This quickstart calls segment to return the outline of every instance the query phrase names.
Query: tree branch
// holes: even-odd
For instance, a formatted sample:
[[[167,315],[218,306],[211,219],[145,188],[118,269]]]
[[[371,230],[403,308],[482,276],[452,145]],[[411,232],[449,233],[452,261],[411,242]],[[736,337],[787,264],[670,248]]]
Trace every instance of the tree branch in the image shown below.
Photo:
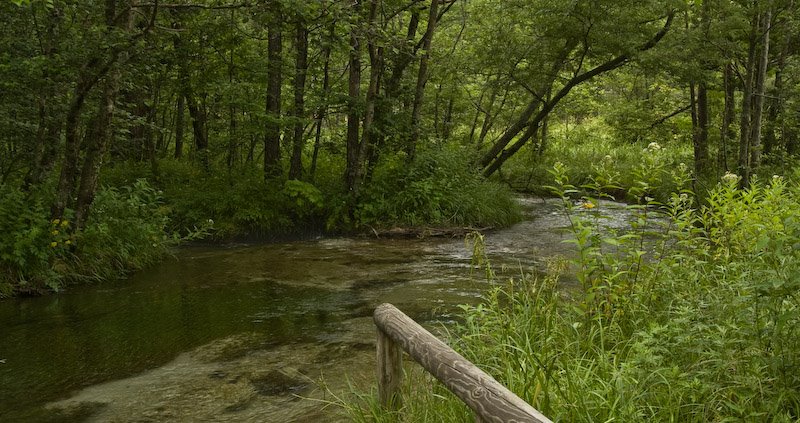
[[[691,109],[692,105],[691,102],[690,104],[677,110],[672,113],[657,120],[653,123],[650,125],[648,129],[652,129],[659,125],[663,124],[665,122],[671,118],[676,116]]]
[[[517,152],[537,131],[540,123],[565,96],[577,85],[605,72],[618,68],[630,60],[630,54],[623,54],[573,78],[551,99],[543,104],[536,116],[527,125],[527,129],[523,136],[507,149],[503,149],[510,142],[512,137],[504,136],[493,147],[481,161],[481,165],[484,166],[484,175],[488,177],[500,168],[503,163]],[[651,39],[636,50],[642,52],[650,49],[656,45],[668,32],[674,17],[674,12],[671,12],[661,30]]]

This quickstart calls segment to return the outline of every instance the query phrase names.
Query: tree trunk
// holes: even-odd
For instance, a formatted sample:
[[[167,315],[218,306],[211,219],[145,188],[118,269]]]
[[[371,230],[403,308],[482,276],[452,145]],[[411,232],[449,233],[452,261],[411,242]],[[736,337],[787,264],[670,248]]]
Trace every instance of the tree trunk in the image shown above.
[[[708,134],[709,118],[707,94],[707,88],[706,83],[701,81],[697,86],[697,93],[695,111],[696,109],[696,126],[693,135],[694,161],[694,172],[696,178],[700,176],[707,171],[708,159]]]
[[[735,139],[735,133],[732,127],[733,120],[735,116],[735,89],[733,65],[728,62],[723,71],[724,97],[724,109],[722,117],[720,155],[721,168],[727,171],[729,170],[728,147],[728,140]]]
[[[112,136],[112,124],[119,77],[118,69],[106,82],[95,125],[86,140],[86,151],[78,191],[74,225],[77,231],[83,230],[85,226],[97,187],[99,173],[106,150]]]
[[[228,72],[229,88],[228,109],[229,116],[228,135],[228,145],[226,161],[227,163],[227,167],[230,171],[235,165],[238,152],[237,125],[237,116],[235,95],[233,91],[235,76],[234,47],[233,46],[229,49]]]
[[[331,22],[329,29],[328,40],[323,46],[322,52],[323,56],[323,88],[322,86],[323,97],[321,103],[316,112],[316,130],[310,170],[309,173],[312,181],[315,176],[319,151],[321,142],[321,134],[323,122],[326,114],[330,93],[330,60],[333,40],[335,36],[335,22]]]
[[[305,117],[304,102],[306,78],[308,67],[307,59],[308,57],[308,30],[302,16],[297,16],[295,45],[297,56],[296,55],[294,90],[294,116],[295,118],[293,140],[293,147],[289,175],[289,179],[300,179],[302,175],[302,155],[304,144],[304,124],[303,120]]]
[[[492,97],[488,107],[487,108],[481,127],[480,133],[475,146],[479,149],[482,147],[489,132],[494,125],[495,119],[502,111],[508,99],[508,86],[507,86],[502,97],[501,104],[498,106],[497,111],[493,111],[495,99],[497,92],[493,91]]]
[[[755,82],[755,73],[757,47],[759,26],[759,14],[755,13],[752,19],[749,45],[748,50],[748,57],[745,70],[746,72],[743,85],[743,94],[740,124],[740,137],[738,163],[738,172],[741,177],[741,186],[748,186],[750,177],[751,167],[751,127],[753,111],[753,94]]]
[[[785,112],[784,83],[784,77],[786,65],[786,59],[791,53],[791,37],[785,37],[782,47],[777,60],[774,82],[774,88],[770,97],[770,105],[768,109],[766,133],[764,139],[764,154],[771,154],[774,149],[778,147],[777,143],[778,117],[783,117]],[[784,147],[789,147],[786,143],[786,125],[781,125],[781,138],[784,142]]]
[[[443,141],[447,141],[452,133],[453,123],[452,121],[454,105],[454,97],[452,94],[448,100],[448,105],[446,109],[442,125],[442,137]]]
[[[187,85],[185,88],[185,95],[187,107],[192,121],[192,125],[195,149],[195,152],[205,170],[209,172],[209,160],[207,148],[208,148],[208,142],[206,126],[206,116],[197,101],[191,88]]]
[[[281,175],[280,158],[281,118],[282,59],[282,33],[281,26],[282,14],[277,10],[268,28],[268,65],[266,105],[267,120],[264,141],[264,170],[266,180]]]
[[[542,120],[542,122],[537,152],[537,157],[541,157],[543,154],[548,142],[549,134],[549,115]],[[550,101],[552,93],[549,90],[546,95],[546,101]]]
[[[180,159],[183,154],[184,120],[185,110],[185,97],[182,91],[178,95],[176,111],[175,128],[175,144],[174,159]]]
[[[65,137],[64,154],[55,199],[51,207],[51,219],[61,219],[73,195],[79,174],[80,147],[79,134],[79,120],[87,95],[100,78],[100,75],[92,74],[93,68],[98,65],[91,61],[82,67],[68,109],[65,120]],[[107,70],[99,69],[98,73],[106,74]]]
[[[353,24],[350,33],[349,69],[348,82],[348,104],[346,150],[346,173],[345,178],[346,188],[353,200],[355,198],[358,172],[359,138],[359,132],[362,113],[360,105],[361,65],[361,44],[358,24]],[[353,5],[352,17],[358,20],[361,6],[360,0],[354,0]]]
[[[421,133],[420,121],[422,104],[424,95],[424,89],[428,76],[428,63],[430,56],[430,49],[437,21],[438,8],[440,0],[431,0],[427,28],[422,40],[422,46],[423,52],[420,61],[414,98],[412,105],[411,124],[411,135],[406,148],[407,158],[409,162],[413,160],[416,154],[417,143]]]
[[[86,152],[77,193],[74,227],[77,231],[83,230],[87,222],[91,205],[94,199],[101,167],[106,150],[113,135],[112,127],[115,104],[121,71],[117,66],[109,75],[105,82],[103,94],[100,101],[100,106],[93,135],[87,140]],[[129,10],[124,11],[123,17],[117,21],[116,11],[117,5],[115,0],[106,0],[106,24],[108,29],[117,26],[129,32],[132,28],[132,15]]]
[[[596,76],[620,67],[630,60],[629,53],[624,53],[582,74],[572,76],[550,101],[542,103],[538,100],[532,101],[517,121],[501,137],[481,159],[480,164],[484,169],[483,174],[488,177],[498,170],[506,160],[512,156],[534,136],[539,129],[540,123],[555,106],[576,86]],[[670,12],[662,29],[650,40],[636,49],[641,52],[651,49],[667,34],[675,15]],[[566,45],[562,56],[554,63],[552,75],[554,79],[576,44],[576,40],[569,40]],[[527,131],[510,148],[505,148],[525,127]],[[532,120],[528,119],[536,110],[540,110]],[[546,89],[552,86],[552,81]]]
[[[470,129],[468,140],[468,144],[472,144],[474,141],[479,119],[481,115],[485,113],[483,106],[483,101],[486,93],[492,81],[488,81],[481,90],[480,95],[476,103],[474,103],[475,107],[475,112]],[[492,95],[497,91],[493,88],[492,91]],[[493,95],[489,99],[493,101],[494,99]]]
[[[41,183],[50,173],[55,163],[60,141],[62,122],[58,117],[53,105],[58,91],[58,87],[48,66],[43,71],[41,87],[37,99],[39,116],[35,148],[28,171],[23,182],[23,189],[27,191]],[[57,51],[57,44],[58,38],[56,34],[61,18],[61,10],[53,4],[49,11],[46,28],[39,40],[42,49],[41,54],[47,62],[52,61]]]
[[[559,73],[568,61],[569,56],[578,44],[578,39],[569,39],[566,42],[557,59],[553,62],[548,79],[543,84],[540,88],[537,97],[531,101],[510,127],[506,129],[479,161],[480,166],[485,168],[491,164],[508,144],[522,131],[530,124],[530,119],[537,110],[544,105],[540,98],[544,98],[544,93],[550,90]],[[616,58],[621,62],[617,67],[626,61],[628,58]],[[479,139],[479,144],[483,143],[483,139]],[[595,75],[591,75],[588,79]]]
[[[754,95],[753,114],[751,141],[751,173],[755,171],[759,166],[761,161],[761,150],[762,120],[767,70],[769,56],[770,38],[772,19],[772,15],[771,10],[767,9],[762,16],[761,32],[763,32],[760,56],[757,70],[755,91]]]
[[[378,150],[375,144],[374,123],[376,112],[376,103],[382,79],[384,63],[383,56],[383,48],[377,46],[378,26],[376,21],[377,17],[377,13],[381,6],[381,0],[372,0],[369,15],[369,23],[370,27],[368,41],[368,50],[370,61],[370,79],[366,96],[365,113],[364,117],[362,139],[359,148],[357,174],[356,178],[357,182],[355,193],[357,195],[358,191],[358,187],[363,181],[361,176],[367,157],[375,157],[377,161]]]
[[[385,144],[386,134],[393,131],[392,125],[397,121],[403,120],[394,109],[394,105],[401,94],[401,82],[404,72],[411,63],[415,55],[413,46],[419,24],[420,8],[412,8],[405,41],[393,59],[392,71],[384,86],[384,101],[376,104],[374,122],[376,130],[372,131],[371,144],[367,159],[367,167],[365,177],[365,181],[371,180],[374,170],[378,163],[381,150]]]

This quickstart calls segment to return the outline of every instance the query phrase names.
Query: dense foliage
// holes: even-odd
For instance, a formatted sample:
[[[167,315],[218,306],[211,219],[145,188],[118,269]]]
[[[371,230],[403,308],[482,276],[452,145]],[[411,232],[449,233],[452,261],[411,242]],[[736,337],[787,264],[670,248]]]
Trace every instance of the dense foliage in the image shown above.
[[[167,210],[163,206],[160,192],[150,187],[146,181],[140,180],[131,185],[118,188],[107,187],[100,190],[95,201],[95,210],[84,231],[73,231],[68,213],[64,218],[50,220],[42,201],[27,202],[24,193],[5,187],[0,190],[0,229],[4,235],[0,241],[0,297],[22,293],[37,293],[46,288],[58,290],[66,284],[79,281],[112,279],[130,270],[139,269],[160,259],[167,251],[168,247],[180,239],[178,235],[169,235]],[[192,237],[205,230],[204,226],[195,230]]]
[[[797,4],[792,1],[604,1],[314,0],[136,2],[128,0],[24,0],[0,2],[5,24],[0,31],[0,180],[9,218],[0,224],[16,235],[24,225],[32,230],[3,243],[3,259],[20,267],[47,268],[54,280],[63,275],[44,235],[45,222],[68,222],[59,233],[77,237],[99,222],[92,217],[103,190],[123,192],[140,178],[160,192],[167,237],[215,221],[217,237],[258,236],[309,229],[348,230],[394,225],[500,226],[517,218],[508,191],[477,176],[493,176],[517,189],[540,191],[554,162],[566,163],[574,181],[591,184],[588,169],[604,160],[623,164],[608,192],[624,198],[632,191],[663,200],[673,188],[660,182],[658,193],[634,186],[643,176],[667,180],[670,169],[685,163],[700,194],[728,170],[739,173],[743,187],[765,166],[785,166],[797,152],[798,99]],[[663,148],[654,174],[642,173],[639,157],[655,143]],[[9,279],[28,280],[16,267],[2,269]],[[130,256],[132,268],[141,260]]]

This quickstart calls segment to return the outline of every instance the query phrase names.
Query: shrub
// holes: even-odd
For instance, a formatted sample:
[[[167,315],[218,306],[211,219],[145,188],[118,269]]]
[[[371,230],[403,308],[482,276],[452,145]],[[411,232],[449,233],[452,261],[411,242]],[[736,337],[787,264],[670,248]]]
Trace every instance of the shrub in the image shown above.
[[[471,164],[471,156],[459,149],[422,151],[415,161],[409,166],[394,162],[384,166],[377,171],[358,208],[358,219],[362,224],[375,225],[416,225],[425,224],[449,226],[506,226],[519,220],[520,210],[510,191],[497,183],[485,180]]]
[[[613,185],[606,188],[606,192],[619,200],[637,200],[645,187],[648,195],[664,203],[672,193],[680,189],[673,176],[677,169],[690,167],[692,162],[692,152],[687,145],[670,140],[642,143],[621,142],[609,136],[610,129],[597,120],[592,120],[568,131],[554,129],[549,138],[548,144],[540,156],[531,146],[512,157],[504,167],[502,175],[515,189],[546,195],[552,194],[545,186],[550,185],[551,177],[549,172],[557,162],[565,163],[565,172],[571,182],[578,187],[593,183],[599,175],[613,176]]]
[[[198,166],[185,162],[166,160],[161,162],[158,176],[152,174],[149,167],[136,166],[128,164],[121,165],[107,173],[106,180],[123,183],[137,177],[145,177],[153,181],[163,192],[163,201],[169,216],[169,232],[190,233],[196,228],[201,228],[210,220],[214,222],[214,236],[222,239],[241,236],[260,236],[318,226],[325,213],[324,199],[320,190],[310,183],[298,181],[286,181],[278,178],[265,181],[263,173],[257,168],[237,168],[235,173],[224,171],[207,172]]]
[[[153,188],[144,180],[140,179],[131,185],[118,188],[104,187],[98,191],[85,229],[75,236],[75,247],[71,255],[66,258],[68,268],[63,271],[70,280],[104,280],[118,277],[132,270],[140,269],[156,262],[167,253],[169,247],[179,241],[178,235],[170,235],[167,229],[169,225],[169,210],[163,203],[160,191]]]
[[[22,292],[34,292],[46,288],[57,289],[60,283],[60,276],[51,269],[50,262],[64,246],[60,234],[61,222],[48,222],[48,211],[40,198],[27,199],[24,193],[6,186],[0,186],[0,231],[3,235],[0,239],[0,298]]]
[[[142,179],[129,186],[118,188],[103,187],[98,191],[87,224],[83,231],[73,233],[68,210],[64,219],[48,220],[49,212],[42,200],[7,188],[0,189],[0,230],[5,234],[0,240],[0,296],[41,293],[46,290],[59,290],[67,283],[79,281],[113,279],[133,270],[142,268],[160,259],[179,238],[167,235],[168,209],[162,204],[160,194]]]

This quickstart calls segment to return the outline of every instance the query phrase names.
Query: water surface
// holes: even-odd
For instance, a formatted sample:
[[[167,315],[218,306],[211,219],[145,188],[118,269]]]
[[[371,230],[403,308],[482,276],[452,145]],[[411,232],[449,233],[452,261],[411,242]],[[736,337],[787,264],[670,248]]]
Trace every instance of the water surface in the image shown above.
[[[163,263],[123,281],[73,289],[56,295],[0,301],[0,421],[341,421],[337,408],[324,406],[345,389],[348,380],[367,382],[374,378],[374,329],[370,317],[375,305],[389,301],[424,325],[435,329],[451,321],[458,304],[475,304],[489,284],[470,264],[472,249],[461,239],[377,239],[324,238],[312,240],[266,244],[183,248]],[[509,276],[543,271],[545,258],[567,254],[572,246],[564,243],[568,223],[555,200],[522,199],[527,219],[515,226],[487,234],[486,249],[495,269]],[[619,207],[611,207],[607,225],[623,227],[630,216]]]

